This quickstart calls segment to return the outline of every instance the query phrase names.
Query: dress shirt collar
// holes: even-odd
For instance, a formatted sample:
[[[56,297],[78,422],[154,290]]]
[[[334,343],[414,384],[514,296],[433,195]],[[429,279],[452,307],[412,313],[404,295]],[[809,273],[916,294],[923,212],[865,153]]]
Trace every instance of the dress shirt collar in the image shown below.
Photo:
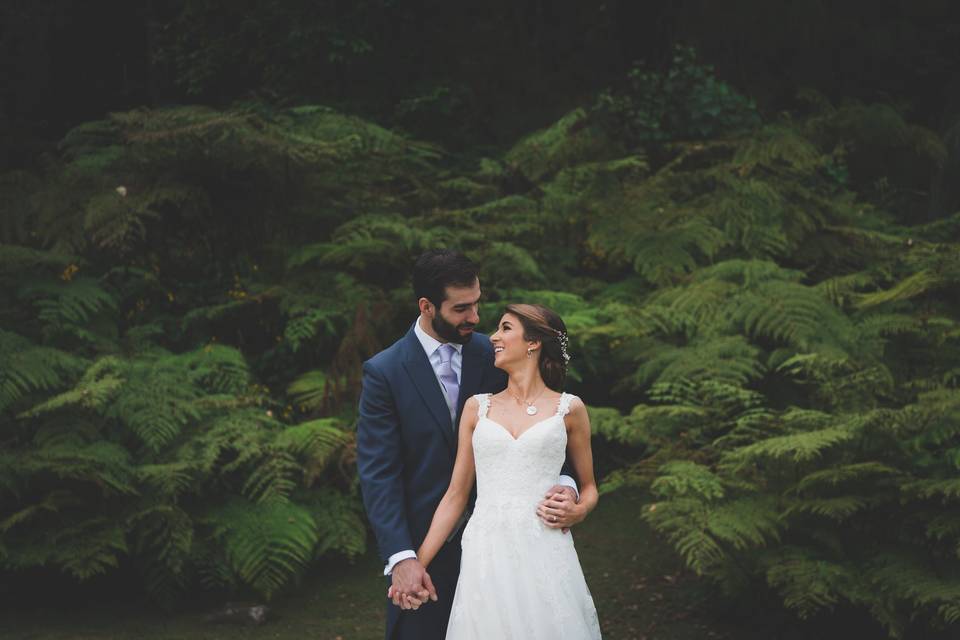
[[[417,337],[425,351],[428,358],[437,350],[442,343],[425,332],[422,328],[420,323],[423,318],[420,315],[414,323],[414,331]],[[462,351],[463,345],[456,343],[449,343],[454,347],[457,353],[462,355]]]

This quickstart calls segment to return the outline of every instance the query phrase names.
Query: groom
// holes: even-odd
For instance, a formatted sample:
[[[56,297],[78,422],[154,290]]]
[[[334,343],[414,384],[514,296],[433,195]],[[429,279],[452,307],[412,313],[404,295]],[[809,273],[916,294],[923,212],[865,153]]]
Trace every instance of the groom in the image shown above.
[[[357,463],[364,503],[395,595],[392,603],[388,600],[386,640],[442,640],[445,634],[460,566],[460,538],[467,513],[431,564],[429,575],[416,557],[416,550],[426,536],[434,513],[449,484],[455,460],[459,420],[466,399],[478,393],[497,393],[506,387],[506,375],[493,366],[493,349],[487,336],[475,332],[481,295],[477,266],[459,251],[431,250],[420,256],[414,265],[413,286],[421,313],[405,336],[364,364],[357,430]],[[560,483],[548,493],[560,493],[561,504],[572,507],[577,498],[575,481],[569,476],[560,476]],[[424,606],[412,609],[400,594],[413,598]]]

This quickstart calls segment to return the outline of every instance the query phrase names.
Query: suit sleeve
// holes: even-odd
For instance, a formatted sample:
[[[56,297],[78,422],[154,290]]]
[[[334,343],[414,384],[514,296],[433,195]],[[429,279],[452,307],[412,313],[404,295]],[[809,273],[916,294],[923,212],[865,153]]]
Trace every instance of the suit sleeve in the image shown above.
[[[573,481],[576,486],[572,487],[576,490],[579,495],[579,483],[577,477],[569,460],[569,456],[567,456],[561,469],[560,476],[567,476]]]
[[[376,537],[381,555],[384,561],[397,552],[414,548],[406,516],[402,473],[403,469],[399,418],[389,385],[381,373],[369,361],[363,365],[362,387],[359,405],[359,416],[357,428],[357,458],[358,472],[364,505]]]

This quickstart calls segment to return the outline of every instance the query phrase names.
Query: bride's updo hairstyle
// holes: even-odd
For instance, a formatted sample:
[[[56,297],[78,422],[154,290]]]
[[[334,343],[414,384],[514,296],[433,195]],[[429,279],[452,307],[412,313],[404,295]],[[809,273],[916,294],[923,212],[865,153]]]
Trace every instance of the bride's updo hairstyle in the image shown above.
[[[569,358],[567,352],[567,329],[559,315],[547,307],[537,304],[509,304],[504,311],[518,318],[524,329],[524,340],[541,342],[539,353],[539,372],[546,385],[554,391],[562,392],[567,370],[567,362]]]

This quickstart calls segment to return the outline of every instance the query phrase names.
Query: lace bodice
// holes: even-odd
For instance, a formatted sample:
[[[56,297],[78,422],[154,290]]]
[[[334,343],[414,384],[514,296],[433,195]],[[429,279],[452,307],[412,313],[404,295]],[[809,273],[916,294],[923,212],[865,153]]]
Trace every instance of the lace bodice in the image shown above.
[[[473,515],[481,515],[484,510],[494,509],[500,511],[514,507],[533,514],[536,506],[550,487],[556,484],[566,455],[567,435],[563,418],[568,412],[573,396],[564,392],[560,398],[556,412],[530,426],[515,439],[505,427],[487,416],[491,394],[478,394],[478,421],[472,437],[476,468],[477,502]]]

